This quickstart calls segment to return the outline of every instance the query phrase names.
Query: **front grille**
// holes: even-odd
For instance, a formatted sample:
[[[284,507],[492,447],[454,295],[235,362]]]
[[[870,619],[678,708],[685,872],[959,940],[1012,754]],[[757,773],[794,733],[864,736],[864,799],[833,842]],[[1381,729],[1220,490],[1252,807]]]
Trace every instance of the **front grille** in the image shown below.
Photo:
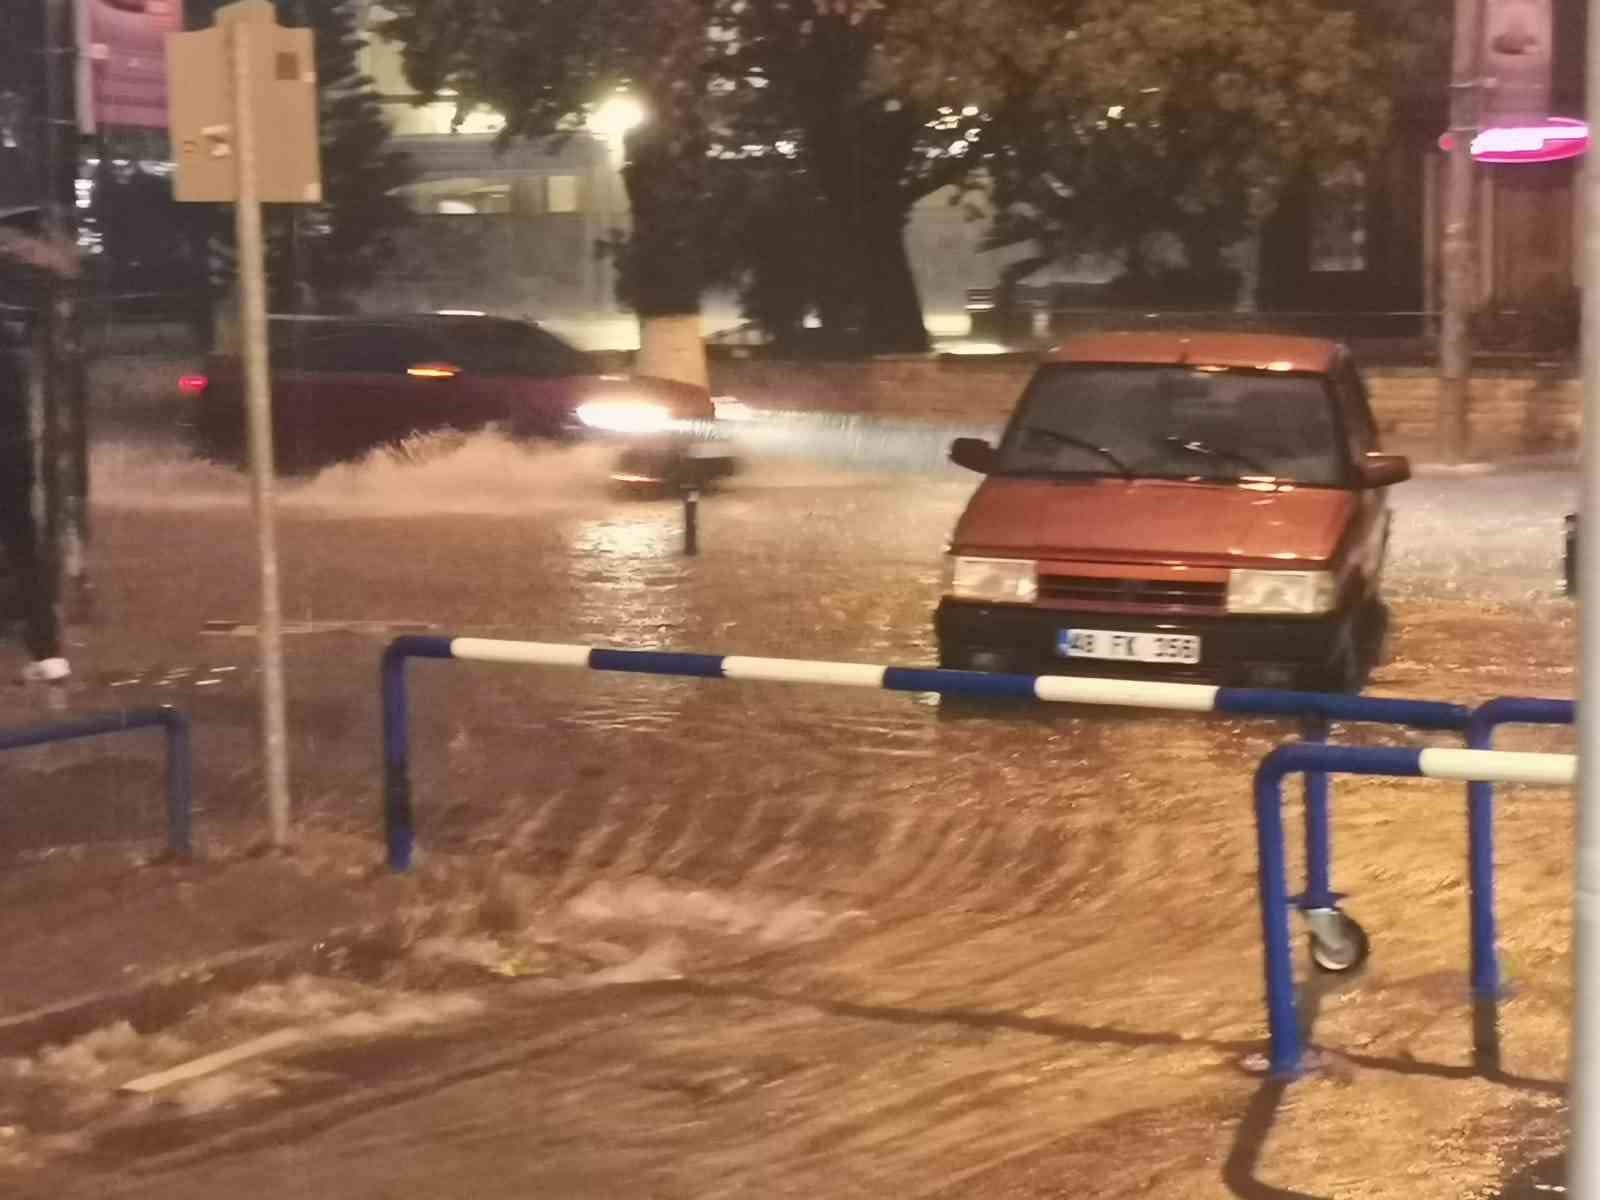
[[[1042,600],[1138,607],[1152,609],[1198,609],[1221,610],[1226,606],[1226,583],[1166,579],[1156,580],[1107,578],[1076,576],[1044,576],[1039,579],[1039,596]]]

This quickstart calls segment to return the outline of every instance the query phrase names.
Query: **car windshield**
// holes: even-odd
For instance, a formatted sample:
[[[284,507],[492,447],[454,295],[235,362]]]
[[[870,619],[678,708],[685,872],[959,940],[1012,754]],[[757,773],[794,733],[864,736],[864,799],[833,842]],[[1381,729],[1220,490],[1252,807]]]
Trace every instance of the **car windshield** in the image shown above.
[[[593,368],[585,354],[549,332],[531,325],[510,321],[468,319],[445,326],[442,338],[450,348],[450,359],[469,371],[544,376],[560,376],[589,373]]]
[[[443,345],[439,340],[409,329],[339,322],[274,321],[270,328],[270,352],[273,365],[295,371],[385,374],[401,373],[418,362],[444,359]]]
[[[1043,368],[1035,377],[999,449],[998,473],[1035,476],[1106,475],[1134,478],[1227,480],[1268,478],[1311,485],[1336,486],[1344,482],[1346,465],[1335,417],[1333,396],[1323,376],[1176,366],[1059,366]]]
[[[450,362],[469,372],[481,374],[511,374],[554,377],[588,373],[592,368],[586,354],[542,329],[518,322],[475,319],[427,324],[405,323],[319,322],[275,321],[271,328],[271,350],[274,363],[297,370],[384,373],[404,372],[408,367],[424,361]]]

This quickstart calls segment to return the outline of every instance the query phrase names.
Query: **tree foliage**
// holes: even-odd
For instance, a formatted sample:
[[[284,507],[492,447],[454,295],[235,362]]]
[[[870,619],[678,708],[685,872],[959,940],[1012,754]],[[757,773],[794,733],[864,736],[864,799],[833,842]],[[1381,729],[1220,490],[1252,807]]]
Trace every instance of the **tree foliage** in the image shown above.
[[[804,169],[820,223],[813,239],[830,252],[835,287],[820,289],[813,304],[825,327],[835,327],[858,346],[879,351],[918,351],[928,346],[918,292],[903,240],[912,209],[920,199],[969,177],[984,156],[989,115],[948,89],[915,94],[896,86],[884,63],[900,20],[917,9],[917,0],[767,0],[725,3],[721,20],[732,52],[725,76],[726,93],[745,102],[726,110],[724,129],[735,144],[782,147]],[[758,277],[764,264],[757,258],[751,269]]]
[[[803,308],[864,349],[915,350],[926,347],[917,292],[902,240],[911,207],[922,197],[969,172],[977,157],[954,109],[943,115],[934,99],[905,102],[883,87],[879,61],[894,14],[915,7],[914,0],[599,0],[584,5],[544,0],[393,0],[387,34],[403,45],[408,76],[424,96],[455,92],[465,106],[485,104],[506,116],[505,138],[548,137],[570,132],[611,89],[624,86],[644,103],[652,119],[628,134],[625,173],[634,219],[634,235],[624,255],[625,287],[643,314],[688,311],[706,285],[733,275],[747,295],[766,296],[788,313]],[[784,197],[797,201],[783,220]]]
[[[1037,252],[1019,270],[1088,253],[1113,253],[1135,278],[1150,271],[1145,252],[1152,234],[1168,233],[1182,242],[1189,265],[1187,282],[1200,293],[1228,290],[1222,250],[1248,233],[1295,178],[1331,179],[1347,166],[1366,163],[1387,138],[1394,97],[1438,49],[1439,5],[1396,5],[1380,0],[1068,0],[1040,5],[929,0],[920,19],[901,28],[892,67],[903,86],[916,93],[943,90],[957,79],[976,95],[1005,103],[1015,115],[1004,151],[989,163],[999,215],[991,240],[998,245],[1030,243]],[[995,97],[1003,80],[1010,80],[1010,94]]]
[[[395,252],[393,232],[410,218],[407,203],[397,191],[415,177],[407,156],[389,147],[389,131],[371,80],[359,70],[362,40],[351,5],[311,1],[288,5],[296,23],[308,24],[316,36],[321,151],[324,203],[303,218],[293,252],[298,257],[295,274],[315,295],[333,300],[372,283]]]
[[[704,170],[709,148],[707,86],[718,51],[706,35],[714,14],[711,0],[442,0],[389,0],[393,18],[383,32],[402,46],[406,74],[422,96],[456,95],[463,111],[484,104],[504,116],[503,140],[556,137],[582,128],[586,116],[623,86],[647,108],[651,119],[626,133],[624,177],[637,231],[628,248],[630,281],[627,290],[642,316],[695,313],[707,281],[703,253],[708,181]]]
[[[947,185],[989,184],[1000,212],[994,244],[1031,243],[1037,263],[1092,252],[1115,253],[1137,271],[1152,233],[1177,236],[1197,276],[1223,275],[1222,250],[1251,229],[1293,177],[1329,174],[1369,156],[1385,136],[1390,93],[1421,62],[1422,27],[1439,4],[1397,5],[1381,0],[587,0],[390,0],[396,16],[386,32],[404,45],[409,77],[423,95],[453,94],[504,113],[506,139],[559,136],[580,126],[585,113],[618,86],[631,90],[653,116],[627,136],[626,174],[635,232],[622,257],[626,287],[642,314],[692,311],[706,285],[732,279],[762,322],[791,333],[807,313],[866,350],[917,350],[927,343],[903,235],[914,204]]]
[[[274,307],[335,309],[347,305],[355,292],[372,284],[396,250],[392,234],[410,217],[406,201],[397,191],[415,177],[407,156],[389,147],[389,134],[372,81],[360,71],[361,36],[352,5],[324,0],[274,0],[283,25],[308,26],[314,31],[319,92],[319,130],[324,202],[316,207],[268,205],[269,279]],[[204,220],[214,247],[216,283],[231,284],[232,209],[216,208]],[[190,0],[190,27],[209,23],[212,11],[228,0]]]

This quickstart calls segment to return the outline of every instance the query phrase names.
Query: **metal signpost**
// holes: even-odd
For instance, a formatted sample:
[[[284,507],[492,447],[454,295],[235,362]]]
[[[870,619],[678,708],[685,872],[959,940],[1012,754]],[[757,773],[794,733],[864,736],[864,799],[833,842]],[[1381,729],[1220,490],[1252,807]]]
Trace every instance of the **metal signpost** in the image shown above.
[[[1475,281],[1473,258],[1475,251],[1475,182],[1470,147],[1477,130],[1481,84],[1479,69],[1483,0],[1456,0],[1450,100],[1450,146],[1444,199],[1442,315],[1440,346],[1439,452],[1444,463],[1461,464],[1467,455],[1471,357],[1469,324]]]
[[[262,202],[318,203],[321,197],[312,34],[307,30],[281,28],[270,0],[242,0],[219,11],[215,28],[168,37],[167,49],[171,90],[171,136],[177,171],[175,194],[180,202],[234,202],[240,271],[242,336],[247,395],[252,494],[257,530],[260,595],[259,642],[262,677],[262,742],[272,844],[280,848],[289,842],[290,812],[288,746],[275,502]]]

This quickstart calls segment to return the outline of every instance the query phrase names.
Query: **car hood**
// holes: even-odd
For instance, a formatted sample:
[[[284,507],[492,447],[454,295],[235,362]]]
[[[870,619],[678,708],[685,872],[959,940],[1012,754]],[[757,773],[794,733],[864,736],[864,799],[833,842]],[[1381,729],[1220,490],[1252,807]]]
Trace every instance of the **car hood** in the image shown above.
[[[1354,494],[1338,490],[1292,486],[1107,479],[1048,480],[988,477],[971,499],[953,536],[953,548],[959,553],[1107,562],[1136,562],[1236,566],[1257,562],[1281,566],[1289,559],[1321,564],[1331,560],[1359,502]]]

